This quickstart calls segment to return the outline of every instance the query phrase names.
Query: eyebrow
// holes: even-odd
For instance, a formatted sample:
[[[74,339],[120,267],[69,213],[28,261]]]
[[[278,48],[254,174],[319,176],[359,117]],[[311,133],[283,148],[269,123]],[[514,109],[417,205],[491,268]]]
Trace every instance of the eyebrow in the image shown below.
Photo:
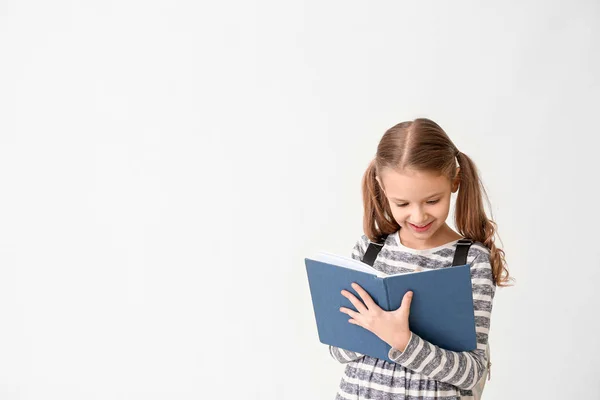
[[[395,198],[389,198],[392,200],[399,202],[407,202],[409,201],[401,199]],[[431,195],[427,197],[425,198],[427,199],[440,195],[444,194],[442,193],[436,193]]]

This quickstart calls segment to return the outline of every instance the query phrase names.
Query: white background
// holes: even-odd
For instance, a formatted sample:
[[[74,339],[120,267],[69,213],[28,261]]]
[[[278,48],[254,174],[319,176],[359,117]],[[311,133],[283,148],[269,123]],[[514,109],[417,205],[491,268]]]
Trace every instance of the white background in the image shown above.
[[[0,1],[0,400],[107,399],[333,399],[343,369],[318,341],[303,258],[321,249],[348,255],[362,231],[361,177],[384,130],[399,122],[422,116],[432,118],[445,129],[459,149],[473,158],[480,170],[516,286],[496,291],[491,333],[493,369],[485,399],[600,399],[597,284],[600,274],[598,235],[598,116],[600,100],[600,4],[595,1],[412,2],[318,1],[303,2],[91,1],[14,1]]]

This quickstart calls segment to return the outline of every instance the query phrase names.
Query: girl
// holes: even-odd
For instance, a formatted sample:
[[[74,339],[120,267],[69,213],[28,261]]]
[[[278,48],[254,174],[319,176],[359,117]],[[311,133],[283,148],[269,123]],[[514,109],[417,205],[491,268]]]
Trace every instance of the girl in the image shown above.
[[[342,307],[340,311],[349,315],[349,323],[355,324],[371,331],[391,346],[389,356],[393,363],[329,345],[330,354],[338,361],[347,364],[336,398],[340,399],[429,399],[464,400],[478,397],[477,388],[483,382],[488,362],[486,350],[493,299],[496,286],[506,286],[510,279],[504,258],[504,251],[495,246],[496,223],[486,216],[483,204],[484,189],[480,181],[473,161],[466,155],[460,152],[440,126],[431,120],[422,118],[398,124],[385,132],[378,146],[376,155],[363,176],[364,226],[365,234],[357,241],[352,253],[353,259],[362,259],[369,243],[386,239],[373,267],[388,274],[394,274],[449,267],[452,263],[457,241],[463,237],[473,240],[466,259],[470,265],[476,325],[477,349],[466,353],[446,350],[426,341],[410,331],[408,320],[412,293],[405,294],[400,309],[388,312],[379,308],[360,286],[352,284],[360,298],[343,289],[342,295],[349,299],[355,310]],[[458,233],[446,224],[450,206],[451,193],[457,193],[455,223]]]

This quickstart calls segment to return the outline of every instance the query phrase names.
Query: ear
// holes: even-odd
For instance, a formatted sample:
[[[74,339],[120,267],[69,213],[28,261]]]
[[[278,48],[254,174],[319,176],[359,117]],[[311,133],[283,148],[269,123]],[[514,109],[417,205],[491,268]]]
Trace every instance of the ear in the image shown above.
[[[456,193],[458,191],[460,184],[460,174],[459,176],[460,167],[457,168],[456,176],[453,181],[452,184],[452,193]]]

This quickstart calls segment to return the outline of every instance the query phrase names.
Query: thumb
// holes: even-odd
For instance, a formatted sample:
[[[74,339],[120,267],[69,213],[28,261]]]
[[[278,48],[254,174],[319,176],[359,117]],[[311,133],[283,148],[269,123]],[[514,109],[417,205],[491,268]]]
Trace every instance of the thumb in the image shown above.
[[[412,301],[413,293],[412,291],[408,291],[403,297],[401,305],[400,310],[407,315],[411,314],[410,313],[410,308]]]

